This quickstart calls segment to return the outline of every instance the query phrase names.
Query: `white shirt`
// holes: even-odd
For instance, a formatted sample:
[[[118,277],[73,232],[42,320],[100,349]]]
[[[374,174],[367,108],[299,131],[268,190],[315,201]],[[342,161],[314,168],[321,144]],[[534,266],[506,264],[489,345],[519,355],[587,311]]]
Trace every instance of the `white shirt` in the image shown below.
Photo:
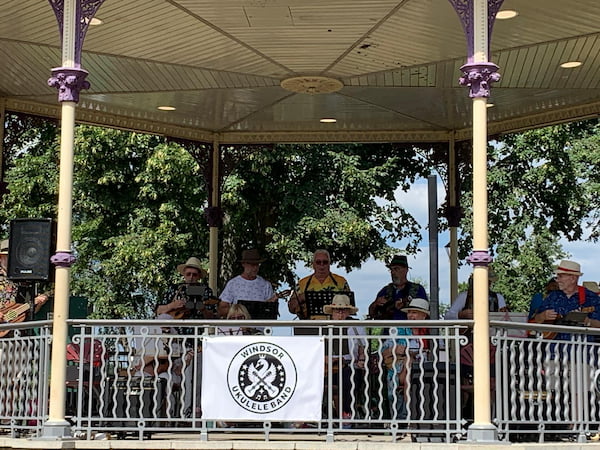
[[[220,299],[231,304],[236,304],[238,300],[265,301],[273,296],[273,289],[271,283],[259,276],[253,280],[248,280],[239,275],[228,281],[220,296]]]
[[[462,291],[464,292],[459,293],[449,309],[447,311],[444,316],[444,319],[449,320],[457,320],[459,312],[463,310],[466,304],[467,296],[467,291]],[[496,293],[498,301],[498,308],[500,309],[506,307],[506,302],[504,298],[501,293]]]

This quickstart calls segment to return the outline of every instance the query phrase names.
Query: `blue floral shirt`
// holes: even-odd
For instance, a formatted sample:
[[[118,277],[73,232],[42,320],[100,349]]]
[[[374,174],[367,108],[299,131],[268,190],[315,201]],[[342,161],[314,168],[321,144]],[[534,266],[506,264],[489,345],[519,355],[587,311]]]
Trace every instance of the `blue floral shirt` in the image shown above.
[[[587,308],[593,309],[588,315],[589,318],[600,320],[600,297],[596,294],[588,289],[584,288],[585,296],[584,302],[580,304],[579,290],[569,297],[561,290],[551,291],[538,309],[536,313],[540,313],[551,309],[555,311],[561,316],[566,316],[569,312]],[[560,340],[566,340],[570,339],[569,333],[558,333],[555,339]]]
[[[566,316],[566,314],[572,311],[576,311],[582,308],[586,308],[591,307],[596,309],[589,313],[589,318],[600,320],[600,297],[596,294],[585,288],[585,301],[580,305],[579,291],[568,297],[562,290],[551,291],[538,309],[537,313],[552,309],[562,316]]]

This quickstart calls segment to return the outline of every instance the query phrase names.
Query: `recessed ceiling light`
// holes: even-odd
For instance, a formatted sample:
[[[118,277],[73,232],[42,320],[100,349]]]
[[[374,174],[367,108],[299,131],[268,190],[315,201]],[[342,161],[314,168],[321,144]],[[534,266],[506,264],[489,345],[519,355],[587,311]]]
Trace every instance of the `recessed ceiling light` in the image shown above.
[[[333,118],[323,118],[319,120],[321,121],[319,122],[324,123],[336,123],[337,121],[337,119]]]
[[[496,19],[504,20],[508,19],[512,19],[518,15],[518,12],[514,10],[510,10],[506,9],[508,10],[503,10],[498,12],[496,15]]]
[[[569,61],[567,62],[561,63],[560,66],[562,68],[574,68],[578,67],[582,65],[582,62],[578,61]]]
[[[168,106],[164,105],[166,106],[158,106],[157,109],[164,111],[172,111],[176,110],[176,108],[172,106]]]
[[[101,19],[94,17],[89,21],[89,23],[91,26],[95,26],[103,24],[103,21]]]

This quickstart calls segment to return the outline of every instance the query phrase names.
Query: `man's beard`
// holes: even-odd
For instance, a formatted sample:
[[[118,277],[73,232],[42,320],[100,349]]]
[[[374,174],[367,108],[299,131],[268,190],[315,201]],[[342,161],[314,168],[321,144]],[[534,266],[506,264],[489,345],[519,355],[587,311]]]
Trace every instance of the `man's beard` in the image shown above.
[[[392,283],[395,285],[401,285],[406,283],[406,281],[404,278],[398,277],[392,277]]]

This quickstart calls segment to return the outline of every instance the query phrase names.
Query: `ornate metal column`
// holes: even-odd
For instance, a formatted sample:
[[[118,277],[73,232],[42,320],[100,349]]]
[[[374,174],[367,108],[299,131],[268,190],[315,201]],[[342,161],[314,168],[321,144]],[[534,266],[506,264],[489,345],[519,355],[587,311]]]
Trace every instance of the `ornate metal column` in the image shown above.
[[[215,136],[211,153],[211,178],[210,183],[211,187],[210,192],[209,208],[207,210],[207,222],[209,226],[209,285],[215,295],[217,295],[218,267],[218,243],[219,229],[222,225],[223,213],[220,207],[220,180],[221,176],[220,169],[221,164],[220,145],[218,136]]]
[[[473,100],[473,251],[468,260],[474,267],[473,273],[474,313],[473,347],[474,353],[474,423],[468,428],[468,439],[477,442],[493,442],[498,440],[497,429],[491,422],[490,382],[488,280],[488,267],[492,260],[488,247],[487,204],[487,99],[490,94],[491,83],[499,80],[498,66],[488,61],[489,47],[488,36],[491,32],[495,16],[504,0],[449,0],[460,17],[467,38],[468,62],[461,69],[464,74],[459,83],[470,88],[470,96]]]
[[[450,271],[450,303],[456,299],[458,292],[458,247],[457,242],[458,238],[458,234],[457,230],[460,224],[461,214],[461,208],[458,204],[456,150],[454,133],[452,133],[449,141],[448,152],[449,150],[448,161],[448,200],[447,216],[450,233],[449,251]]]
[[[70,283],[70,268],[74,261],[71,251],[72,196],[75,110],[80,90],[89,88],[90,84],[85,79],[88,73],[80,67],[82,46],[89,22],[104,0],[49,0],[57,18],[62,42],[62,67],[52,69],[52,76],[48,81],[49,85],[58,89],[58,99],[61,104],[61,122],[60,163],[56,253],[52,256],[51,261],[56,267],[53,327],[53,341],[51,357],[51,373],[49,411],[49,417],[43,428],[43,437],[57,439],[71,436],[70,425],[65,419],[66,381],[66,348],[68,333],[67,321],[69,309]]]

